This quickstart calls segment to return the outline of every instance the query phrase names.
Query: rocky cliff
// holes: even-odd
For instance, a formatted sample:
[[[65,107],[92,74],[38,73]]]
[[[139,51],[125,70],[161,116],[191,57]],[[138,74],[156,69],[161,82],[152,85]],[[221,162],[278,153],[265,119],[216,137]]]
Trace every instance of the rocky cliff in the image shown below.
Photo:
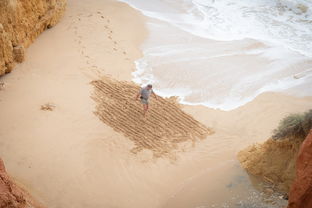
[[[288,192],[293,181],[295,176],[295,164],[299,149],[300,146],[303,140],[301,139],[288,139],[278,140],[270,139],[262,144],[253,145],[239,152],[238,158],[241,163],[242,167],[246,169],[250,173],[254,175],[259,176],[266,181],[271,183],[275,185],[278,190],[286,193]]]
[[[312,208],[312,131],[311,129],[309,134],[302,144],[300,148],[296,164],[296,177],[294,182],[292,185],[289,195],[289,203],[288,208]]]
[[[3,161],[0,158],[0,208],[41,208],[43,207],[33,200],[27,192],[18,187],[8,175],[6,172]]]
[[[302,113],[290,114],[281,120],[277,128],[273,132],[272,138],[261,144],[253,145],[239,152],[238,157],[241,163],[242,167],[252,174],[260,177],[274,185],[277,190],[278,190],[287,194],[295,178],[297,156],[301,145],[312,129],[312,109]]]
[[[41,33],[46,29],[53,27],[60,19],[64,12],[66,4],[66,0],[20,0],[0,0],[0,75],[10,72],[16,63],[21,63],[24,59],[24,49],[28,47],[36,38]]]
[[[284,139],[278,140],[270,139],[262,144],[254,145],[243,150],[238,155],[238,159],[240,160],[242,167],[246,169],[251,174],[262,177],[264,180],[269,182],[274,185],[278,190],[289,194],[289,203],[288,208],[312,208],[312,128],[305,139],[295,138]]]

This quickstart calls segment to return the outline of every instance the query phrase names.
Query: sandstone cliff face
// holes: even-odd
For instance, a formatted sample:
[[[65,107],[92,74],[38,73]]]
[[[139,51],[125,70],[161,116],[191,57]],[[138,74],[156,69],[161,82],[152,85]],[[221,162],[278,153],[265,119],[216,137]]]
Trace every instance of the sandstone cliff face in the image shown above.
[[[295,177],[295,164],[299,149],[300,146],[303,140],[301,139],[288,139],[276,140],[270,139],[265,142],[261,144],[254,145],[243,150],[238,153],[238,158],[241,163],[242,167],[246,169],[250,173],[254,175],[258,176],[262,178],[266,181],[271,183],[275,185],[278,190],[283,192],[287,194]]]
[[[61,17],[64,12],[66,4],[66,0],[16,0],[0,0],[0,75],[10,72],[13,68],[16,62],[19,63],[24,60],[24,49],[30,45],[36,38],[36,37],[46,29],[55,25]]]
[[[291,188],[289,195],[289,203],[288,208],[312,208],[312,130],[310,130],[310,133],[302,144],[299,152],[296,164],[296,178]]]
[[[7,174],[2,160],[0,158],[0,208],[43,208],[39,204],[34,201],[26,192],[17,186]]]

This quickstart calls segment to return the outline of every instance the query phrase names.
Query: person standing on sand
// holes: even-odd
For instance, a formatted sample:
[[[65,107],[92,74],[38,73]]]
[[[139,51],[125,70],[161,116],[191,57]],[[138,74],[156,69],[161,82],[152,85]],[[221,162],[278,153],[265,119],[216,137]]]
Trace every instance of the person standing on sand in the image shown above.
[[[149,84],[145,87],[141,88],[139,92],[136,97],[136,99],[137,101],[139,97],[141,101],[141,102],[143,105],[143,113],[144,117],[145,117],[149,107],[149,98],[152,93],[155,98],[157,101],[157,97],[156,95],[152,89],[152,85],[150,84]]]

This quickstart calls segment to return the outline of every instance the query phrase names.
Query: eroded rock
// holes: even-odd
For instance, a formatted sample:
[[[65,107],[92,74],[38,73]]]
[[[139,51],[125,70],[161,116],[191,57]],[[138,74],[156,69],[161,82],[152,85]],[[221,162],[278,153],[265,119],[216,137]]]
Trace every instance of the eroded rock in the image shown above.
[[[256,144],[249,147],[243,150],[238,153],[238,158],[243,168],[247,170],[250,174],[255,175],[260,177],[264,180],[276,186],[277,190],[284,193],[288,193],[291,185],[295,177],[295,164],[299,148],[302,142],[302,139],[291,138],[287,139],[278,140],[270,139],[262,144]]]
[[[299,151],[298,157],[296,163],[296,177],[294,182],[292,185],[289,195],[289,203],[288,208],[312,208],[312,131],[311,129],[309,134],[302,144]]]
[[[14,181],[8,176],[3,162],[1,158],[0,160],[0,208],[42,208],[42,206],[33,200],[31,196],[25,191],[16,185]]]
[[[0,75],[10,72],[14,67],[16,62],[22,62],[24,59],[24,48],[27,48],[37,37],[40,34],[45,30],[54,26],[62,16],[64,12],[66,4],[66,0],[53,0],[49,1],[43,0],[30,0],[24,1],[2,0],[0,2]]]
[[[24,61],[25,55],[24,51],[24,47],[20,45],[21,46],[17,46],[13,48],[14,60],[15,62],[22,63]]]

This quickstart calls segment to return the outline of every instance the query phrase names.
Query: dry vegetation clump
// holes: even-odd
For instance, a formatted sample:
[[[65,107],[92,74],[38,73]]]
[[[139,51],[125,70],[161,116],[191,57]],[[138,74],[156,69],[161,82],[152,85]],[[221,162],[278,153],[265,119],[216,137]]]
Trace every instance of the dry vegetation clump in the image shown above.
[[[278,127],[273,131],[273,135],[272,138],[275,139],[294,138],[298,138],[303,139],[307,136],[309,132],[312,127],[312,109],[310,109],[310,110],[304,113],[300,114],[291,114],[281,120]]]
[[[40,109],[44,111],[53,111],[56,106],[55,105],[50,103],[45,103],[47,104],[41,105]]]

